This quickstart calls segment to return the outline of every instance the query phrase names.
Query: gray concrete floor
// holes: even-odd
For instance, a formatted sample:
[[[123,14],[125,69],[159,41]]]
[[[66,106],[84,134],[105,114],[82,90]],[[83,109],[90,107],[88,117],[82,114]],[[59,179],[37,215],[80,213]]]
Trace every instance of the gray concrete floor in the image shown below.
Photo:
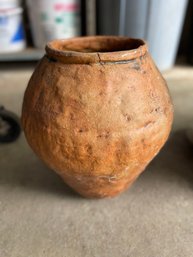
[[[175,117],[173,129],[171,136],[164,148],[130,189],[117,198],[100,200],[90,200],[82,198],[71,191],[54,172],[49,169],[36,157],[27,144],[22,134],[17,142],[8,145],[0,145],[0,257],[120,257],[172,257],[193,257],[193,147],[186,138],[185,131],[193,121],[193,68],[184,68],[178,67],[164,74],[168,82],[175,108]],[[6,108],[20,114],[23,94],[28,80],[32,72],[31,68],[0,69],[0,103],[4,104]]]

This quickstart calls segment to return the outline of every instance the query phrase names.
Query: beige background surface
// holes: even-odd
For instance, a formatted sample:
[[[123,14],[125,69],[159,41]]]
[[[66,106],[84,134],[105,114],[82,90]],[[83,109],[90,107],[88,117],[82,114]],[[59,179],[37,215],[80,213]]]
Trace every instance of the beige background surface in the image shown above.
[[[33,153],[28,146],[22,134],[17,142],[7,145],[0,145],[0,257],[108,257],[145,257],[172,257],[189,257],[193,256],[193,147],[186,138],[185,130],[193,121],[193,69],[179,67],[164,74],[168,82],[175,107],[175,119],[172,133],[168,143],[131,188],[125,193],[114,199],[94,200],[88,200],[80,197],[71,191],[58,176],[46,167]],[[32,68],[24,67],[10,70],[0,68],[0,103],[10,110],[20,113],[23,94],[28,80],[32,72]]]

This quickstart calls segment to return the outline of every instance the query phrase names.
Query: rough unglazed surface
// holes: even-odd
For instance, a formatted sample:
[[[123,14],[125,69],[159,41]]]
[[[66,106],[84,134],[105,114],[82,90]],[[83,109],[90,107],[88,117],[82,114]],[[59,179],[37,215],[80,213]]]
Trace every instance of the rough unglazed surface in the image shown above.
[[[26,137],[33,150],[72,187],[85,196],[96,197],[113,196],[127,188],[139,175],[164,144],[170,131],[173,115],[172,105],[165,81],[155,67],[148,53],[125,63],[114,63],[68,64],[56,60],[54,61],[45,56],[36,69],[30,81],[24,97],[22,123]]]
[[[164,147],[129,190],[115,198],[98,200],[85,199],[74,194],[53,171],[46,167],[32,151],[28,145],[23,134],[16,142],[6,145],[0,145],[0,257],[110,257],[145,257],[193,257],[193,147],[186,138],[184,130],[193,122],[193,100],[193,68],[185,69],[177,68],[167,74],[167,80],[174,104],[175,116],[172,134]],[[18,67],[10,71],[10,63],[6,70],[0,69],[0,92],[1,102],[7,109],[17,112],[20,116],[23,94],[33,68],[27,70],[24,66],[18,71]]]

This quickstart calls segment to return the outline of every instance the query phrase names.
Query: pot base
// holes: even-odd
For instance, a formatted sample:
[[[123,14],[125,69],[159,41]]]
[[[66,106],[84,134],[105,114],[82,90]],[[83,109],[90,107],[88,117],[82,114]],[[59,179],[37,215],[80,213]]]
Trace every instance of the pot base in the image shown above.
[[[138,174],[137,175],[130,177],[125,177],[118,179],[116,177],[110,176],[100,176],[96,177],[86,176],[80,176],[72,177],[62,176],[63,179],[65,183],[66,183],[78,193],[82,196],[88,198],[99,198],[114,197],[126,190],[130,187],[137,178]]]

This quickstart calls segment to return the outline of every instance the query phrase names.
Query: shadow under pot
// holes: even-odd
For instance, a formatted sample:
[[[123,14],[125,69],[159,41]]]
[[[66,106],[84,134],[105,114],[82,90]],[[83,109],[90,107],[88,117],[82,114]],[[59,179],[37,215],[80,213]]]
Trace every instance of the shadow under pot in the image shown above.
[[[61,176],[66,183],[83,196],[99,198],[114,196],[127,189],[135,180],[159,151],[166,141],[170,132],[173,118],[173,108],[166,83],[154,63],[148,52],[147,45],[143,40],[112,36],[95,36],[53,41],[47,44],[46,53],[36,68],[30,80],[24,96],[22,115],[22,124],[28,143],[37,155],[52,169]]]

